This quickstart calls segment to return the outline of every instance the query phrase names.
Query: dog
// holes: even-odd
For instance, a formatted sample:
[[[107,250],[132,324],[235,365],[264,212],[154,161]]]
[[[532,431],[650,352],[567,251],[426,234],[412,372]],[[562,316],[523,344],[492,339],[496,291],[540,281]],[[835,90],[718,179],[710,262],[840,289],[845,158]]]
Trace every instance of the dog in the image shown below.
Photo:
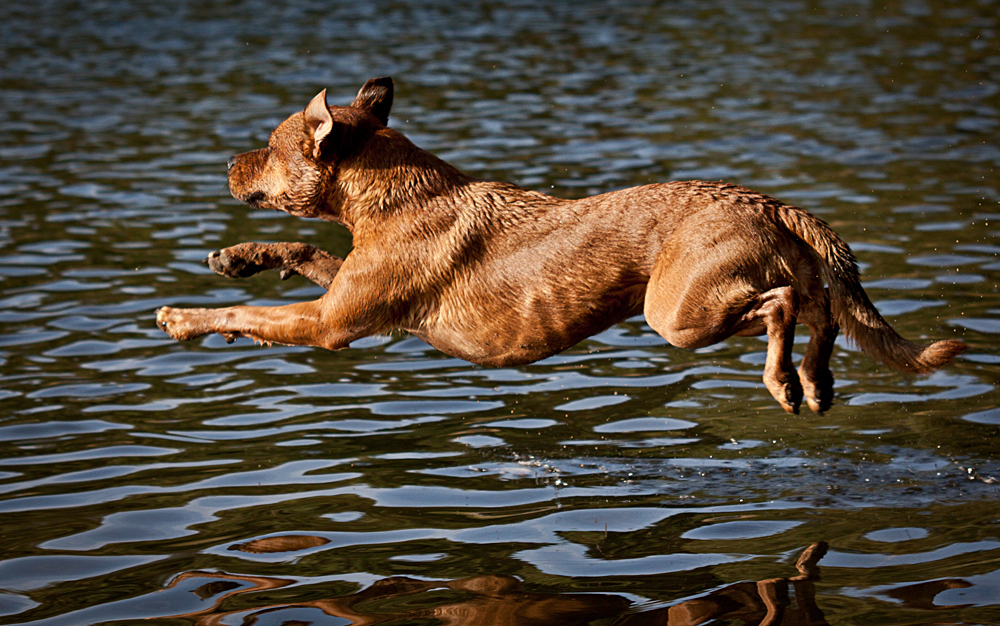
[[[390,77],[368,80],[349,107],[327,106],[325,89],[273,131],[266,147],[234,156],[227,162],[231,195],[250,206],[340,223],[352,233],[354,248],[344,260],[303,243],[246,243],[213,252],[206,261],[216,273],[235,278],[277,268],[283,277],[299,274],[328,290],[319,300],[274,307],[238,306],[212,310],[162,307],[156,313],[157,325],[178,341],[218,332],[229,341],[245,336],[259,342],[341,349],[362,337],[403,329],[447,354],[487,367],[528,364],[559,352],[640,312],[652,328],[674,346],[694,350],[736,336],[768,335],[763,383],[785,412],[797,413],[803,397],[811,410],[820,414],[831,407],[834,386],[829,361],[839,330],[873,358],[898,371],[925,374],[946,364],[967,347],[961,340],[943,340],[924,346],[903,339],[880,315],[861,286],[857,263],[847,244],[823,221],[808,212],[731,183],[696,181],[651,184],[575,200],[560,199],[509,184],[476,179],[415,145],[387,125],[395,87]],[[795,324],[807,325],[811,337],[797,372],[791,361]]]

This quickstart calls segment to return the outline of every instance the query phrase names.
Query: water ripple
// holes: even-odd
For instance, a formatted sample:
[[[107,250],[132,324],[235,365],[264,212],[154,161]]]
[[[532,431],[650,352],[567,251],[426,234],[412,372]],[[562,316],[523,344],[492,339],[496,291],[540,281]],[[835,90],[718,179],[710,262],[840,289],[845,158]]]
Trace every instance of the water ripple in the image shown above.
[[[779,2],[573,3],[274,3],[240,0],[229,6],[54,2],[41,7],[10,2],[0,8],[5,87],[0,93],[0,419],[0,622],[73,625],[114,622],[325,623],[535,620],[540,624],[672,622],[683,611],[718,623],[766,621],[765,599],[795,598],[781,609],[787,621],[841,623],[874,613],[887,623],[992,623],[997,606],[997,455],[1000,211],[996,54],[1000,21],[990,5],[932,0],[895,5],[801,6]],[[366,78],[391,73],[397,83],[390,126],[477,177],[506,180],[568,198],[679,178],[725,179],[817,213],[853,246],[869,295],[902,336],[919,343],[961,337],[971,346],[955,363],[928,377],[891,373],[840,337],[830,357],[837,397],[824,415],[782,413],[762,384],[767,345],[759,338],[734,338],[693,352],[670,347],[639,315],[541,363],[488,370],[445,356],[414,337],[369,337],[340,352],[226,342],[218,336],[177,344],[154,326],[157,307],[284,304],[319,297],[323,290],[296,276],[285,282],[268,273],[237,282],[215,275],[201,261],[208,252],[243,241],[305,241],[348,256],[351,236],[338,226],[243,206],[227,194],[225,164],[230,155],[264,146],[272,129],[325,86],[332,104],[348,104]],[[793,359],[800,363],[808,338],[799,325]]]

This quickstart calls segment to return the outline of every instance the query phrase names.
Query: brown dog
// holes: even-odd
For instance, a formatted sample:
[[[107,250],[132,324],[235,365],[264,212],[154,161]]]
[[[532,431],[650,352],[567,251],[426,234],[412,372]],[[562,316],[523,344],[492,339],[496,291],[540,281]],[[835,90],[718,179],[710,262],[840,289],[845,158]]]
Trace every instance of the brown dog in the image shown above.
[[[861,287],[856,262],[848,246],[824,222],[805,211],[731,184],[695,181],[648,185],[568,202],[509,184],[477,180],[419,148],[386,125],[394,91],[391,78],[369,80],[349,107],[327,107],[325,90],[274,130],[266,148],[234,156],[228,164],[231,194],[252,206],[342,223],[351,231],[355,248],[343,261],[304,243],[243,244],[212,253],[208,261],[213,270],[226,276],[246,276],[269,268],[302,275],[329,290],[320,300],[277,307],[239,306],[215,310],[160,308],[157,325],[178,340],[214,333],[264,342],[341,349],[358,338],[403,328],[444,352],[487,367],[524,364],[555,354],[629,317],[643,312],[649,325],[674,346],[694,349],[731,337],[768,334],[764,384],[786,412],[796,413],[803,396],[814,412],[828,409],[833,396],[833,378],[828,365],[839,327],[862,349],[896,370],[923,374],[942,366],[967,346],[953,339],[920,346],[901,338],[878,313]],[[796,322],[807,325],[812,335],[797,374],[792,365],[791,348]]]

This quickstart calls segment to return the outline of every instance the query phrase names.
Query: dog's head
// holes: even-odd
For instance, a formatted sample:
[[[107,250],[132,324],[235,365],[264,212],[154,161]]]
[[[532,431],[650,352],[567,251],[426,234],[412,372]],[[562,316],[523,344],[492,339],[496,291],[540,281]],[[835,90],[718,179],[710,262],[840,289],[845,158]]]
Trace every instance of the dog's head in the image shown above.
[[[234,197],[254,207],[280,210],[302,217],[315,217],[332,221],[344,221],[340,206],[332,192],[338,168],[358,157],[375,134],[386,126],[393,98],[393,83],[390,77],[368,80],[349,107],[327,107],[325,89],[314,97],[304,111],[291,115],[272,132],[267,147],[234,156],[229,161],[229,188]]]

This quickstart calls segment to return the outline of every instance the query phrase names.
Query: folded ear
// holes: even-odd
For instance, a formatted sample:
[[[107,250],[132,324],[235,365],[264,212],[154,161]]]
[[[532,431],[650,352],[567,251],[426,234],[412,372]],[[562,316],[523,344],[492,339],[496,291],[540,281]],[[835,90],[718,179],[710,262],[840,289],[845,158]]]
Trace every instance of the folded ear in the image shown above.
[[[310,101],[304,112],[304,119],[308,132],[311,132],[313,143],[313,157],[318,160],[323,150],[323,144],[330,134],[334,126],[333,118],[326,104],[326,90],[324,89]]]
[[[387,125],[389,113],[393,102],[393,82],[391,77],[378,77],[366,82],[357,95],[351,106],[370,111],[383,125]]]

